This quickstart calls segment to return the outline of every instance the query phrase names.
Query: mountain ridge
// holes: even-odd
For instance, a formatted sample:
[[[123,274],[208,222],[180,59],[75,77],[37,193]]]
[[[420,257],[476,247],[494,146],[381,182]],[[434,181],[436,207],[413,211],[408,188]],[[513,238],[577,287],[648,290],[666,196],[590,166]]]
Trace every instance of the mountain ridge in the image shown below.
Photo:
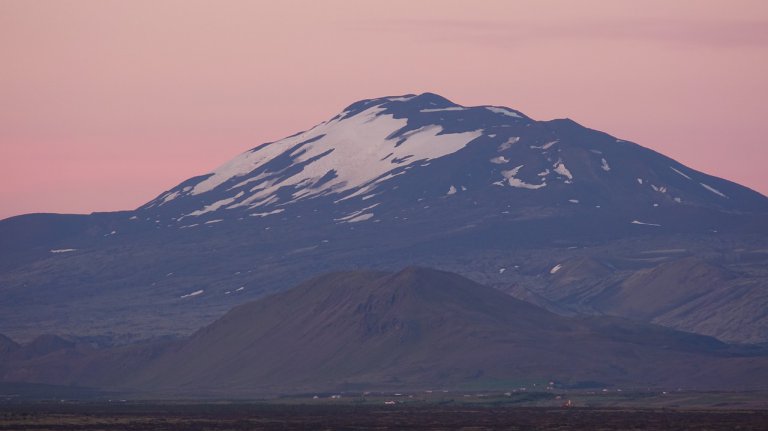
[[[439,127],[435,136],[428,136],[431,148],[440,147],[437,137],[480,132],[458,142],[458,151],[480,139],[488,141],[485,145],[498,145],[500,152],[511,149],[526,136],[514,136],[503,129],[516,123],[524,129],[533,125],[553,126],[554,132],[567,133],[577,130],[640,149],[654,157],[665,157],[659,153],[584,127],[570,120],[535,121],[517,111],[508,108],[488,106],[464,107],[434,94],[425,93],[420,95],[379,98],[361,101],[351,105],[343,112],[309,130],[295,134],[288,138],[261,145],[244,153],[205,176],[195,177],[164,193],[139,209],[147,209],[168,204],[187,194],[198,195],[213,191],[225,182],[240,178],[239,184],[232,184],[228,190],[238,189],[237,193],[231,193],[224,199],[213,200],[181,217],[200,216],[225,208],[280,208],[281,190],[287,192],[305,182],[287,203],[292,203],[307,196],[311,197],[322,196],[322,191],[338,195],[340,200],[347,200],[376,190],[387,176],[404,174],[407,169],[418,169],[422,163],[408,163],[384,149],[381,156],[390,157],[398,163],[368,164],[377,167],[374,174],[352,185],[344,181],[341,187],[316,190],[312,187],[333,180],[334,169],[321,170],[297,180],[293,178],[311,167],[316,160],[293,160],[302,169],[296,174],[283,178],[279,177],[284,165],[270,171],[268,165],[278,157],[270,152],[263,157],[256,156],[262,151],[276,151],[282,157],[290,157],[299,151],[319,145],[318,141],[332,140],[321,150],[316,150],[315,156],[320,160],[352,144],[344,142],[339,146],[333,143],[339,140],[322,133],[327,129],[334,130],[346,127],[343,122],[364,114],[363,122],[348,127],[354,130],[390,116],[394,124],[384,124],[385,130],[372,139],[373,143],[400,138],[392,150],[397,150],[411,136],[418,136]],[[526,165],[510,165],[493,184],[499,183],[502,188],[505,183],[515,188],[533,190],[544,188],[549,175],[555,175],[568,184],[573,182],[573,175],[561,157],[545,156],[552,166],[544,165],[539,173],[544,180],[535,182],[518,178],[519,170]],[[730,199],[727,195],[704,181],[720,184],[721,180],[690,169],[666,157],[669,166],[664,176],[668,179],[676,175],[694,183],[698,197],[710,194],[726,200]],[[630,178],[657,193],[666,194],[669,188],[661,182],[654,184],[646,178]],[[611,168],[607,156],[603,157],[603,150],[590,147],[601,170],[610,175]],[[529,142],[530,149],[540,148],[543,153],[563,144],[555,136],[551,142]],[[760,209],[768,208],[765,197],[756,192],[749,190],[731,193],[757,195]],[[509,163],[502,154],[493,159],[490,155],[488,160],[501,166]],[[411,157],[428,163],[432,157],[404,154],[405,159]],[[275,182],[267,181],[264,188],[243,186],[262,183],[272,177]],[[257,213],[260,217],[269,215],[269,211]],[[468,120],[472,120],[472,126],[462,126]],[[364,134],[359,138],[364,141],[368,137]],[[275,148],[282,144],[289,148]],[[197,178],[202,180],[192,185]],[[371,147],[368,142],[363,148]],[[333,167],[340,167],[338,161]],[[682,201],[678,195],[673,198]],[[345,193],[354,190],[358,193]]]
[[[590,382],[609,388],[698,389],[765,389],[768,354],[765,349],[731,346],[707,337],[611,317],[563,317],[452,273],[421,267],[409,267],[396,272],[350,271],[323,274],[284,291],[238,306],[187,338],[165,342],[96,349],[47,336],[18,348],[23,354],[0,355],[0,375],[29,383],[66,384],[147,397],[240,397],[351,390],[450,390],[516,388],[538,382],[546,386],[571,387]]]
[[[464,107],[432,94],[362,100],[314,128],[246,151],[213,172],[187,179],[136,210],[79,216],[31,215],[0,220],[0,330],[20,339],[30,339],[41,331],[86,336],[110,334],[117,340],[188,334],[221,316],[233,306],[289,286],[323,271],[366,268],[393,270],[410,264],[450,269],[521,298],[532,298],[562,312],[608,312],[589,302],[609,282],[619,283],[636,273],[677,257],[676,253],[646,255],[653,250],[685,249],[687,254],[723,264],[740,278],[723,281],[722,291],[745,289],[744,295],[710,295],[701,309],[729,310],[713,318],[678,308],[659,321],[674,328],[687,328],[732,341],[766,342],[768,319],[758,311],[768,303],[765,293],[768,233],[768,197],[689,168],[658,153],[567,120],[536,121],[513,109],[493,106]],[[574,292],[551,297],[552,267],[579,258],[608,262],[617,269],[574,277],[560,288]],[[693,295],[699,287],[688,285]]]

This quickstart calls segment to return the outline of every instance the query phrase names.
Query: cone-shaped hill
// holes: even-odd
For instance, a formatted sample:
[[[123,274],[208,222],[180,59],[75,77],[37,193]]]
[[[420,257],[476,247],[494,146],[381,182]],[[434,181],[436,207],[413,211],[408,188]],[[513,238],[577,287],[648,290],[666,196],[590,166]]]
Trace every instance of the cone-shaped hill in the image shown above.
[[[626,387],[754,388],[768,380],[768,357],[742,354],[715,339],[642,324],[607,318],[576,319],[559,316],[452,273],[413,267],[394,273],[366,271],[332,273],[308,281],[292,289],[239,306],[174,349],[170,349],[131,379],[130,385],[161,393],[240,396],[262,393],[278,393],[348,389],[510,388],[530,381],[552,381],[568,384],[590,381]]]

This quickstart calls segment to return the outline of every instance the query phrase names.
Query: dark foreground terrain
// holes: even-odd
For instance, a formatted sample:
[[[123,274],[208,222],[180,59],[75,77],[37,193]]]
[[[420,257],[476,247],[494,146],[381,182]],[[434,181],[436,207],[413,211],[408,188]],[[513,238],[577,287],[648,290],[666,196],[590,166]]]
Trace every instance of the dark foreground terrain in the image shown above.
[[[689,410],[667,409],[522,407],[478,405],[368,405],[210,404],[156,405],[156,404],[15,404],[0,407],[0,430],[281,430],[341,430],[362,429],[366,430],[415,429],[438,430],[454,429],[471,430],[761,430],[768,429],[768,410]]]
[[[276,394],[320,392],[398,392],[420,390],[498,391],[585,388],[668,391],[715,390],[742,391],[768,390],[768,346],[728,345],[713,338],[608,316],[564,317],[458,275],[428,268],[408,267],[398,272],[350,271],[325,274],[291,289],[240,306],[188,338],[100,349],[52,335],[39,337],[24,346],[0,335],[0,383],[37,384],[27,388],[48,399],[83,399],[84,394],[54,396],[50,393],[74,386],[124,394],[108,398],[151,399],[187,399],[191,393],[198,399],[257,399]],[[5,393],[19,393],[19,386]]]

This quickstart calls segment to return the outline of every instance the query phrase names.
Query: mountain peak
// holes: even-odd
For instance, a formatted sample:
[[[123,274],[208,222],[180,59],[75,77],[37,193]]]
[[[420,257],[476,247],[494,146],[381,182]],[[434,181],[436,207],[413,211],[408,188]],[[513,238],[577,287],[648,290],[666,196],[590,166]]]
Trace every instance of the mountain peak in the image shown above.
[[[630,336],[613,328],[621,322],[614,318],[572,319],[561,317],[454,274],[425,268],[410,267],[390,275],[367,271],[330,274],[310,280],[297,287],[239,307],[155,359],[131,384],[157,389],[176,388],[226,388],[229,392],[262,390],[330,389],[344,383],[370,388],[405,385],[412,388],[443,387],[527,378],[569,380],[607,380],[614,384],[632,382],[671,385],[666,369],[641,366],[648,354],[664,355],[673,366],[688,369],[676,360],[698,352],[696,369],[722,363],[722,358],[703,349],[695,350],[689,346],[706,338],[663,330],[637,323],[623,324],[620,329],[631,328]],[[684,372],[675,372],[690,383],[697,380]],[[717,376],[704,384],[724,381]],[[733,369],[743,370],[735,359]],[[742,378],[753,373],[739,371]]]
[[[406,280],[411,279],[417,279],[423,277],[435,277],[439,276],[450,275],[450,273],[427,267],[419,266],[407,266],[393,275],[393,278],[398,279],[402,279]]]
[[[584,127],[570,120],[535,121],[512,109],[495,106],[464,107],[433,92],[362,100],[351,105],[340,114],[308,130],[274,142],[260,145],[244,153],[205,176],[193,178],[162,195],[142,208],[146,210],[167,209],[173,225],[194,227],[200,224],[186,221],[232,214],[261,218],[283,213],[293,204],[312,201],[317,208],[330,199],[334,209],[333,222],[352,223],[381,220],[372,209],[383,210],[383,194],[408,199],[440,199],[454,195],[494,195],[494,201],[511,199],[519,206],[522,199],[536,198],[536,205],[552,206],[553,200],[598,208],[624,201],[632,201],[645,207],[672,206],[689,204],[732,208],[767,207],[765,198],[700,173],[636,145]],[[638,216],[635,224],[652,226],[661,224]],[[429,209],[433,205],[424,203],[421,209]]]
[[[428,92],[424,92],[406,101],[409,103],[427,106],[439,107],[462,106],[453,102],[446,98],[435,93]]]
[[[396,96],[387,96],[360,100],[346,107],[336,118],[347,118],[361,113],[373,107],[381,107],[387,110],[402,111],[404,110],[412,114],[424,109],[442,109],[454,107],[463,108],[463,107],[435,93],[426,92],[419,94],[408,94]]]

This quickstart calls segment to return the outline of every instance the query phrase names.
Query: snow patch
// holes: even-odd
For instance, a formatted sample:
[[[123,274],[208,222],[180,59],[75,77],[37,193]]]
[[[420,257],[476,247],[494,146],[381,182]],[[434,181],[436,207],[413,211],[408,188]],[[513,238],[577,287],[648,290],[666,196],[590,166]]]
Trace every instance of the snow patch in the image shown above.
[[[710,186],[704,183],[700,183],[700,185],[711,192],[720,196],[724,198],[729,198],[726,195],[713,187]]]
[[[195,291],[188,294],[187,294],[180,296],[180,300],[181,299],[198,296],[204,293],[204,290],[202,289]]]
[[[335,219],[335,221],[345,223],[351,223],[363,221],[367,220],[373,217],[375,214],[366,212],[380,205],[380,203],[377,203],[359,210],[338,219]]]
[[[512,117],[517,118],[522,118],[520,115],[506,108],[501,107],[487,106],[486,109],[494,113]]]
[[[374,213],[364,213],[366,214],[361,214],[346,220],[347,223],[354,223],[368,220],[373,217],[374,217]]]
[[[520,165],[510,170],[505,170],[501,171],[502,176],[503,176],[507,179],[509,179],[515,177],[520,170],[524,165]]]
[[[554,167],[554,171],[560,175],[565,177],[569,179],[569,180],[573,180],[573,176],[569,170],[567,168],[563,162],[558,162],[552,167]]]
[[[559,142],[559,140],[555,140],[544,144],[540,146],[530,146],[531,149],[538,149],[547,150]]]
[[[162,205],[174,199],[180,195],[181,194],[177,191],[173,191],[175,192],[170,192],[163,196],[162,201],[159,205]]]
[[[558,272],[562,267],[562,264],[558,264],[551,268],[549,272],[550,274],[554,274]]]
[[[579,200],[575,199],[569,199],[570,204],[571,203],[578,204],[579,202]]]
[[[397,102],[402,102],[410,100],[417,96],[401,96],[397,97],[391,97],[387,98],[387,100]]]
[[[606,159],[602,157],[601,162],[601,167],[604,171],[609,172],[611,169]]]
[[[452,106],[454,107],[438,108],[429,108],[420,110],[420,112],[425,113],[433,112],[450,111],[459,111],[467,109],[467,108],[459,106]]]
[[[281,208],[280,209],[276,209],[272,211],[267,212],[253,213],[249,214],[249,216],[258,217],[265,217],[267,216],[281,213],[285,211],[285,209]]]
[[[653,226],[657,227],[661,227],[661,225],[659,224],[644,222],[638,220],[634,220],[630,222],[632,223],[630,224],[640,225]]]
[[[449,196],[457,193],[457,190],[455,186],[451,185],[447,193]]]
[[[686,174],[675,168],[673,167],[671,167],[669,168],[678,174],[689,180],[692,180],[692,178]]]
[[[508,185],[512,187],[519,188],[530,189],[535,190],[546,186],[546,182],[542,182],[541,184],[533,184],[527,183],[515,177],[524,165],[521,165],[514,168],[515,169],[501,171],[502,176],[506,179]],[[503,186],[505,184],[502,182],[497,182],[493,185],[499,185]]]
[[[223,219],[216,219],[214,220],[210,220],[203,223],[205,224],[211,224],[218,223],[223,221]]]
[[[518,137],[510,137],[508,140],[503,143],[499,145],[498,150],[499,152],[504,151],[512,147],[512,145],[516,144],[521,139]]]
[[[490,160],[491,163],[496,164],[505,164],[509,162],[509,161],[510,160],[503,156],[499,156],[491,159]]]
[[[51,248],[50,253],[56,253],[54,254],[71,252],[78,250],[73,248],[69,248],[67,249],[52,249]]]
[[[254,208],[269,205],[275,203],[280,199],[277,196],[273,195],[265,198],[261,198],[261,196],[252,195],[239,203],[227,207],[229,210],[236,207],[247,206],[250,208]],[[262,199],[255,199],[260,198]]]
[[[231,204],[244,195],[244,191],[241,191],[232,197],[220,200],[211,204],[205,206],[203,209],[194,211],[180,218],[181,220],[185,217],[194,216],[199,216],[206,213],[218,210],[220,208]]]

